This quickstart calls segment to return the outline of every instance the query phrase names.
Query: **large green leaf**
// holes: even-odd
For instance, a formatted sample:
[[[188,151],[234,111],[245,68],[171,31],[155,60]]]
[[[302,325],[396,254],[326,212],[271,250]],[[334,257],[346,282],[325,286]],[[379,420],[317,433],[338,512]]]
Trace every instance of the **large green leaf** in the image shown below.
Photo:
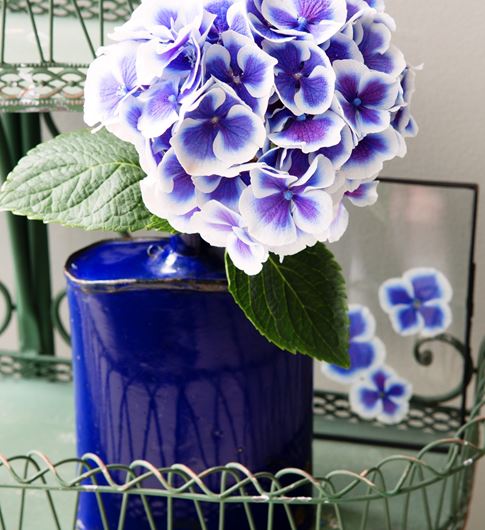
[[[0,193],[0,208],[35,219],[91,230],[123,231],[130,232],[145,228],[153,217],[143,205],[139,183],[145,176],[139,164],[137,152],[134,147],[118,139],[103,129],[95,134],[88,130],[82,130],[77,132],[64,134],[35,148],[26,155],[8,177]]]
[[[226,254],[226,269],[229,282],[229,289],[236,301],[256,328],[269,340],[281,348],[290,352],[305,354],[317,359],[348,367],[349,363],[348,347],[349,343],[349,327],[345,283],[341,269],[331,252],[321,243],[294,256],[286,257],[282,263],[272,254],[261,272],[258,276],[249,276],[235,267]]]

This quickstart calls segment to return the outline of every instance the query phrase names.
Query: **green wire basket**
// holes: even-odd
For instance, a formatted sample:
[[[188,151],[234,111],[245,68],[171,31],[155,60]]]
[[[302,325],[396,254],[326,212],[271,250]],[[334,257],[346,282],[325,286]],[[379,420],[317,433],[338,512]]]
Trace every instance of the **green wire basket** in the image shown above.
[[[175,530],[174,504],[182,502],[193,504],[197,517],[193,524],[194,529],[206,530],[203,508],[208,503],[217,506],[221,530],[225,528],[225,511],[233,505],[243,506],[248,530],[261,530],[254,523],[253,510],[264,505],[268,517],[263,530],[278,530],[274,523],[275,509],[283,509],[291,530],[298,530],[299,509],[313,507],[313,529],[367,530],[451,530],[463,528],[466,521],[476,463],[485,453],[482,435],[485,421],[480,411],[485,402],[485,345],[482,349],[477,377],[476,400],[467,422],[455,435],[431,443],[418,452],[404,451],[394,454],[388,449],[330,442],[319,439],[317,427],[314,445],[314,475],[295,469],[285,469],[275,473],[253,473],[239,464],[231,464],[197,473],[180,464],[165,468],[157,468],[148,462],[140,460],[126,466],[103,462],[94,454],[54,462],[38,451],[8,458],[0,453],[0,529],[7,530],[14,528],[76,529],[76,513],[80,493],[95,495],[104,530],[123,530],[125,517],[135,497],[139,498],[152,530]],[[7,363],[5,358],[2,367],[11,377],[25,373],[25,365],[31,364],[31,374],[46,366],[46,361],[35,359]],[[119,521],[109,524],[103,504],[103,493],[120,495],[121,509]],[[57,385],[68,385],[68,364],[50,362],[44,375]],[[147,500],[150,496],[165,498],[167,513],[161,522],[154,516]],[[349,470],[334,468],[339,464],[351,465]],[[312,493],[302,497],[302,486]],[[126,478],[121,482],[113,476]],[[370,461],[379,455],[381,460]]]

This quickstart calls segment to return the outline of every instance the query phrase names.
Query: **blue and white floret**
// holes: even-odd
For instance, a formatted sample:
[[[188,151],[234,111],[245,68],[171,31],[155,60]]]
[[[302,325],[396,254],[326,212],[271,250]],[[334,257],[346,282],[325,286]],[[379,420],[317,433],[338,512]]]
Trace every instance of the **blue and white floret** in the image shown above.
[[[183,233],[199,233],[209,244],[226,248],[234,264],[252,276],[260,272],[271,251],[282,258],[320,242],[335,241],[345,232],[349,220],[348,203],[364,207],[377,201],[376,179],[385,162],[406,153],[405,138],[416,134],[417,128],[408,108],[414,91],[414,70],[407,65],[401,52],[390,42],[395,23],[385,12],[383,1],[342,0],[144,0],[127,22],[112,33],[113,44],[101,48],[89,69],[85,89],[85,122],[92,127],[103,127],[136,147],[147,178],[140,184],[145,207]]]
[[[388,314],[395,332],[402,336],[419,335],[426,337],[435,336],[446,331],[452,323],[452,313],[450,305],[453,294],[451,284],[443,273],[433,268],[416,268],[408,271],[400,278],[389,279],[380,287],[379,296],[381,307]]]

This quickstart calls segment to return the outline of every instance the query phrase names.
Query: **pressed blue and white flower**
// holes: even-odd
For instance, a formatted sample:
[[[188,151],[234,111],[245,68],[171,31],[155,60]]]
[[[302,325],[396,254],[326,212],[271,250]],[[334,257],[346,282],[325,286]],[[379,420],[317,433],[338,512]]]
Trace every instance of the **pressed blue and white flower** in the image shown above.
[[[450,304],[453,293],[451,285],[443,273],[433,268],[416,268],[406,272],[402,278],[390,279],[383,284],[379,291],[379,297],[382,309],[389,314],[394,330],[399,334],[405,336],[419,334],[426,337],[437,335],[446,331],[452,322],[452,315]]]
[[[201,207],[201,211],[194,216],[194,224],[203,239],[213,246],[226,248],[229,255],[234,264],[249,275],[254,275],[259,273],[270,255],[263,245],[250,236],[245,226],[243,218],[235,211],[213,199]]]
[[[221,35],[221,44],[214,44],[207,49],[204,60],[206,81],[215,78],[230,86],[245,103],[263,117],[267,109],[270,96],[273,94],[275,81],[274,70],[276,59],[268,54],[260,48],[251,40],[233,31],[227,31]]]
[[[229,86],[221,83],[215,83],[206,90],[191,110],[187,112],[171,142],[180,163],[189,174],[195,176],[203,176],[215,174],[223,176],[229,172],[233,166],[237,166],[252,160],[256,154],[264,145],[266,138],[266,132],[264,123],[237,95]]]
[[[361,63],[351,60],[335,61],[332,65],[336,72],[336,97],[341,106],[346,120],[360,139],[367,134],[382,132],[389,128],[391,121],[391,112],[395,110],[397,100],[399,92],[399,82],[394,78],[383,73],[371,70]]]
[[[352,383],[363,377],[366,373],[380,366],[384,363],[386,355],[385,347],[382,341],[375,336],[376,326],[375,318],[367,307],[359,305],[351,305],[349,309],[350,329],[350,339],[349,348],[350,362],[351,366],[347,369],[332,364],[322,363],[321,369],[324,374],[331,379],[337,382],[345,384]]]
[[[335,179],[335,172],[330,162],[322,156],[316,158],[309,167],[305,174],[300,177],[291,174],[285,171],[281,171],[267,165],[261,168],[254,169],[250,172],[251,180],[251,185],[242,192],[240,203],[241,213],[248,227],[249,232],[255,239],[272,248],[289,246],[297,243],[299,232],[312,236],[317,236],[327,231],[333,219],[333,202],[331,196],[324,190],[332,185]]]
[[[269,121],[270,133],[267,137],[278,147],[290,149],[299,149],[306,154],[313,153],[323,148],[335,146],[341,142],[341,131],[345,126],[345,122],[336,112],[329,110],[323,114],[317,115],[303,114],[297,117],[287,109],[277,111]]]
[[[268,41],[262,45],[269,54],[277,60],[275,84],[279,96],[284,105],[296,115],[309,114],[322,114],[330,108],[335,93],[335,73],[325,52],[312,42],[304,41],[295,41],[280,43],[272,43]]]
[[[356,382],[351,389],[350,394],[350,404],[353,411],[363,418],[369,420],[376,420],[385,424],[398,424],[405,418],[409,410],[409,403],[412,396],[412,385],[407,381],[399,377],[391,368],[383,366],[367,374],[364,379]]]
[[[261,12],[266,21],[274,28],[276,33],[297,37],[301,39],[312,39],[318,44],[322,44],[338,32],[346,22],[347,13],[345,0],[262,0],[261,7]]]

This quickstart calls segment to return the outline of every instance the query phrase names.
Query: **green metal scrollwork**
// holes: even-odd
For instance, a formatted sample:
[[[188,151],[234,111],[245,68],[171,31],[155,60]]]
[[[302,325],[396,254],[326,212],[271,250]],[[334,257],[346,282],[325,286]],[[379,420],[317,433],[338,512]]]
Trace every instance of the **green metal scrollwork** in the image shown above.
[[[9,291],[5,285],[0,281],[0,294],[4,300],[5,309],[5,313],[4,317],[0,322],[0,336],[4,333],[8,327],[12,319],[15,308]]]
[[[58,332],[64,341],[69,345],[71,344],[71,339],[70,334],[67,329],[64,325],[62,321],[61,312],[60,314],[61,305],[67,294],[65,290],[61,292],[54,298],[52,308],[52,321],[55,328]]]
[[[428,367],[432,365],[435,358],[435,354],[431,348],[438,343],[446,344],[452,347],[454,351],[462,357],[464,369],[464,377],[453,389],[446,393],[440,395],[430,396],[415,395],[412,399],[416,402],[429,405],[449,402],[454,399],[461,396],[472,380],[474,371],[473,361],[468,347],[454,336],[447,334],[442,334],[435,337],[425,338],[418,341],[414,347],[414,356],[417,362],[423,366]]]

